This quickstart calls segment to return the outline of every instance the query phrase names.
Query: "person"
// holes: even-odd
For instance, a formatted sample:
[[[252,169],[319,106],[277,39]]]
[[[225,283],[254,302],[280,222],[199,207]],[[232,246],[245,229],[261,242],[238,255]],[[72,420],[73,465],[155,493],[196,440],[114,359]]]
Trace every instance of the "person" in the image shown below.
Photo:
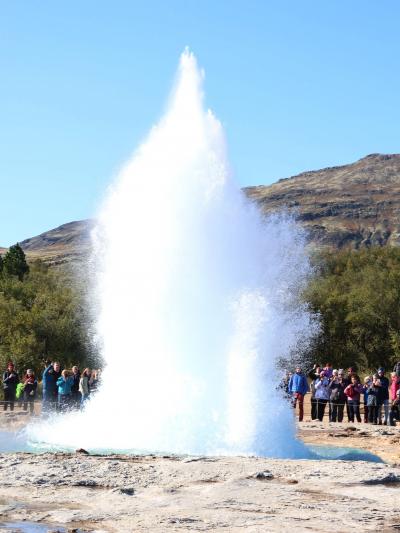
[[[64,369],[61,374],[57,381],[58,393],[58,403],[59,411],[62,412],[69,410],[71,403],[71,392],[74,380],[72,376],[70,376],[68,371]]]
[[[7,370],[3,373],[2,382],[3,380],[4,399],[3,410],[6,411],[9,405],[10,411],[13,411],[16,397],[16,389],[19,382],[19,378],[18,374],[15,369],[13,362],[9,361],[7,366]]]
[[[80,372],[78,366],[73,366],[72,369],[72,373],[73,383],[71,391],[71,398],[72,406],[78,409],[80,407],[81,403],[81,393],[79,389],[81,373]]]
[[[380,385],[380,381],[377,375],[375,374],[367,389],[368,397],[367,395],[368,417],[368,422],[377,425],[378,419],[378,397]]]
[[[289,384],[292,373],[288,371],[285,371],[281,380],[278,386],[278,390],[280,390],[282,394],[283,397],[288,400],[291,400],[291,395],[289,391]]]
[[[347,403],[349,407],[349,422],[354,422],[354,418],[356,418],[357,422],[361,422],[360,409],[360,395],[363,391],[360,381],[359,377],[354,373],[351,377],[351,382],[344,390],[344,392],[347,397]]]
[[[35,378],[34,373],[32,369],[27,369],[26,375],[24,379],[23,400],[24,401],[23,406],[23,410],[27,411],[29,405],[30,414],[33,414],[34,410],[34,401],[36,393],[37,387],[37,381]]]
[[[330,421],[334,422],[338,421],[339,422],[343,422],[343,415],[346,396],[344,393],[345,387],[343,375],[339,376],[339,371],[334,371],[333,376],[329,384],[330,398],[331,410],[331,414]]]
[[[347,369],[347,373],[344,377],[344,382],[346,387],[351,384],[351,376],[355,373],[353,367],[350,367]],[[345,404],[347,417],[348,421],[350,421],[350,415],[348,401],[348,397],[346,396]]]
[[[325,409],[330,397],[329,384],[329,379],[325,375],[324,371],[321,371],[319,377],[315,383],[315,398],[317,402],[317,416],[318,420],[322,422],[323,420]]]
[[[81,376],[79,386],[79,390],[81,394],[81,408],[83,408],[90,395],[89,383],[90,373],[90,369],[86,368],[83,372]]]
[[[393,372],[396,373],[397,377],[399,377],[400,379],[400,361],[399,361],[394,365]]]
[[[377,372],[381,385],[380,390],[378,396],[378,424],[381,425],[382,423],[382,405],[384,409],[384,425],[388,425],[389,413],[389,379],[385,375],[385,369],[382,367],[380,367]]]
[[[396,392],[396,397],[393,401],[391,407],[389,415],[390,424],[391,426],[395,426],[396,424],[395,420],[400,421],[400,390],[399,388]]]
[[[331,379],[333,371],[332,366],[333,365],[329,362],[328,361],[323,369],[326,378]]]
[[[296,369],[295,374],[292,375],[289,382],[289,392],[292,396],[293,400],[293,407],[296,408],[296,404],[298,400],[299,406],[299,422],[303,421],[304,411],[304,397],[308,391],[308,384],[307,379],[299,365]]]
[[[398,376],[397,376],[396,372],[392,372],[391,375],[391,381],[390,390],[391,400],[393,401],[395,400],[397,396],[397,392],[400,388],[400,377]]]
[[[43,385],[42,394],[43,398],[42,405],[42,412],[47,412],[56,409],[57,405],[58,395],[57,381],[61,375],[59,362],[55,361],[54,363],[49,360],[45,361],[45,369],[43,373],[42,380],[42,387]]]
[[[337,369],[333,369],[330,378],[328,378],[330,382],[331,382],[338,377],[338,371]],[[332,421],[332,402],[330,401],[328,402],[329,412],[329,421]],[[326,376],[326,372],[324,370],[325,374]]]
[[[321,366],[319,363],[315,363],[312,369],[308,374],[309,379],[312,381],[318,378],[321,370]]]
[[[92,370],[89,380],[89,386],[90,394],[94,394],[97,390],[99,385],[99,372],[101,371],[98,371],[94,369],[95,370]]]
[[[368,413],[369,408],[368,407],[368,391],[369,387],[372,382],[372,377],[370,376],[365,376],[364,380],[363,391],[364,409],[364,413],[363,420],[364,418],[364,423],[368,423],[369,422]]]

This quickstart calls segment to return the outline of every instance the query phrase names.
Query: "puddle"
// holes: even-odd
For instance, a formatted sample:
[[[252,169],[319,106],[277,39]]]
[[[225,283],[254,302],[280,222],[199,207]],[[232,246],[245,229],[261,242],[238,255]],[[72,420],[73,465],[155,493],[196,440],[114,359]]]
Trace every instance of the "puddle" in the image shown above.
[[[307,445],[308,449],[317,456],[316,459],[331,460],[356,461],[364,461],[378,463],[384,463],[384,461],[378,456],[364,450],[356,448],[316,445]]]
[[[307,445],[307,449],[311,452],[309,459],[356,461],[364,461],[378,463],[384,462],[380,457],[362,449],[346,447],[342,447],[318,445]],[[27,439],[24,431],[14,433],[5,431],[0,431],[0,453],[17,452],[44,453],[42,452],[71,452],[75,451],[73,448],[59,447],[43,443],[30,443]],[[130,450],[111,450],[99,449],[101,450],[89,449],[91,455],[135,455],[143,456],[148,455],[173,458],[179,456],[166,456],[163,454],[155,454],[134,449]],[[202,457],[198,459],[206,460],[211,458]]]
[[[67,533],[67,529],[63,527],[47,524],[24,521],[17,522],[4,522],[0,523],[0,529],[6,531],[17,533],[56,533]],[[79,530],[76,531],[79,533]]]

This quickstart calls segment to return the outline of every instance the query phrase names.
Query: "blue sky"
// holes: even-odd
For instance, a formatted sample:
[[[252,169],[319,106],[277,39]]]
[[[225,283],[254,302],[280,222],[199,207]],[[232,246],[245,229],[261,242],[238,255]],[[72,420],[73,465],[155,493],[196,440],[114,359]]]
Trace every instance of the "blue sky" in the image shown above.
[[[8,245],[70,221],[92,216],[109,182],[163,111],[181,51],[188,45],[206,72],[206,102],[222,122],[228,139],[230,159],[236,179],[241,185],[269,183],[305,170],[351,162],[371,152],[400,153],[399,127],[400,123],[400,3],[396,0],[281,0],[271,1],[201,0],[136,1],[132,0],[4,0],[0,12],[0,181],[1,188],[0,245]]]

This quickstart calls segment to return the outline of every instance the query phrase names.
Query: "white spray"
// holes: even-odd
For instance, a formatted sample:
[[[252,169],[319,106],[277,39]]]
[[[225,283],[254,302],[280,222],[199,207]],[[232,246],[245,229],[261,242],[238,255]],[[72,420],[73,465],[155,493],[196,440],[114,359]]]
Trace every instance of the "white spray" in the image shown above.
[[[230,178],[222,128],[212,113],[203,109],[202,77],[193,55],[185,51],[181,58],[176,86],[164,117],[121,171],[100,213],[94,237],[95,260],[97,273],[95,301],[99,303],[97,329],[105,364],[102,387],[82,414],[74,413],[30,428],[30,438],[56,446],[201,454],[244,453],[274,456],[300,456],[303,448],[295,441],[292,413],[276,388],[280,379],[274,364],[310,329],[310,317],[298,302],[298,294],[309,272],[302,231],[287,217],[273,217],[266,221]]]

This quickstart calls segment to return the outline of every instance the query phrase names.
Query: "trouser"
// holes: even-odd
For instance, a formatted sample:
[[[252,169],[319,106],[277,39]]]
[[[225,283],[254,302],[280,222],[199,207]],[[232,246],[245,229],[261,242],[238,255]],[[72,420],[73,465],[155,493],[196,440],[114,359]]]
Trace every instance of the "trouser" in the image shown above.
[[[56,410],[57,408],[57,396],[52,392],[43,391],[42,408],[42,412],[43,414],[51,412]]]
[[[350,413],[348,399],[346,396],[345,402],[346,410],[348,421],[352,421],[350,419],[351,414],[350,416]]]
[[[296,404],[298,400],[299,408],[299,421],[301,421],[303,420],[304,412],[304,395],[300,393],[297,392],[293,394],[293,407],[296,408]]]
[[[60,412],[65,412],[69,410],[71,406],[71,395],[69,394],[59,394],[58,397],[58,407]]]
[[[400,421],[400,411],[397,409],[391,409],[389,413],[389,418],[391,427],[396,425],[395,420]]]
[[[81,402],[80,406],[82,410],[83,409],[85,405],[85,404],[89,398],[89,394],[82,394],[81,397]]]
[[[319,421],[322,421],[324,416],[326,405],[328,401],[329,400],[323,399],[318,399],[317,402],[317,416]]]
[[[368,405],[364,403],[364,423],[367,423],[369,420],[368,415],[369,409]]]
[[[376,405],[369,405],[368,408],[368,420],[370,423],[377,424],[378,416],[378,406]]]
[[[361,422],[360,410],[359,405],[360,405],[359,400],[354,400],[348,399],[349,413],[350,417],[349,420],[350,422],[354,422],[355,417],[356,418],[358,422]]]
[[[6,388],[8,389],[4,389],[4,399],[3,410],[6,411],[8,406],[10,407],[10,411],[14,411],[14,405],[16,397],[16,393],[14,389]]]
[[[389,416],[389,400],[385,399],[387,400],[383,400],[383,403],[380,404],[378,410],[378,419],[379,423],[381,422],[382,414],[382,404],[384,408],[384,422],[387,424]]]
[[[33,414],[34,410],[34,402],[33,398],[28,398],[30,399],[24,399],[23,408],[26,412],[28,409],[28,403],[29,405],[30,414]]]
[[[80,392],[78,391],[74,392],[73,392],[71,396],[71,406],[74,408],[79,409],[81,404],[81,398],[82,396]]]
[[[337,422],[342,422],[343,420],[344,408],[344,404],[343,400],[339,400],[335,401],[331,401],[331,421],[334,422],[339,421]]]
[[[317,401],[315,398],[311,398],[311,419],[313,420],[317,419]]]

